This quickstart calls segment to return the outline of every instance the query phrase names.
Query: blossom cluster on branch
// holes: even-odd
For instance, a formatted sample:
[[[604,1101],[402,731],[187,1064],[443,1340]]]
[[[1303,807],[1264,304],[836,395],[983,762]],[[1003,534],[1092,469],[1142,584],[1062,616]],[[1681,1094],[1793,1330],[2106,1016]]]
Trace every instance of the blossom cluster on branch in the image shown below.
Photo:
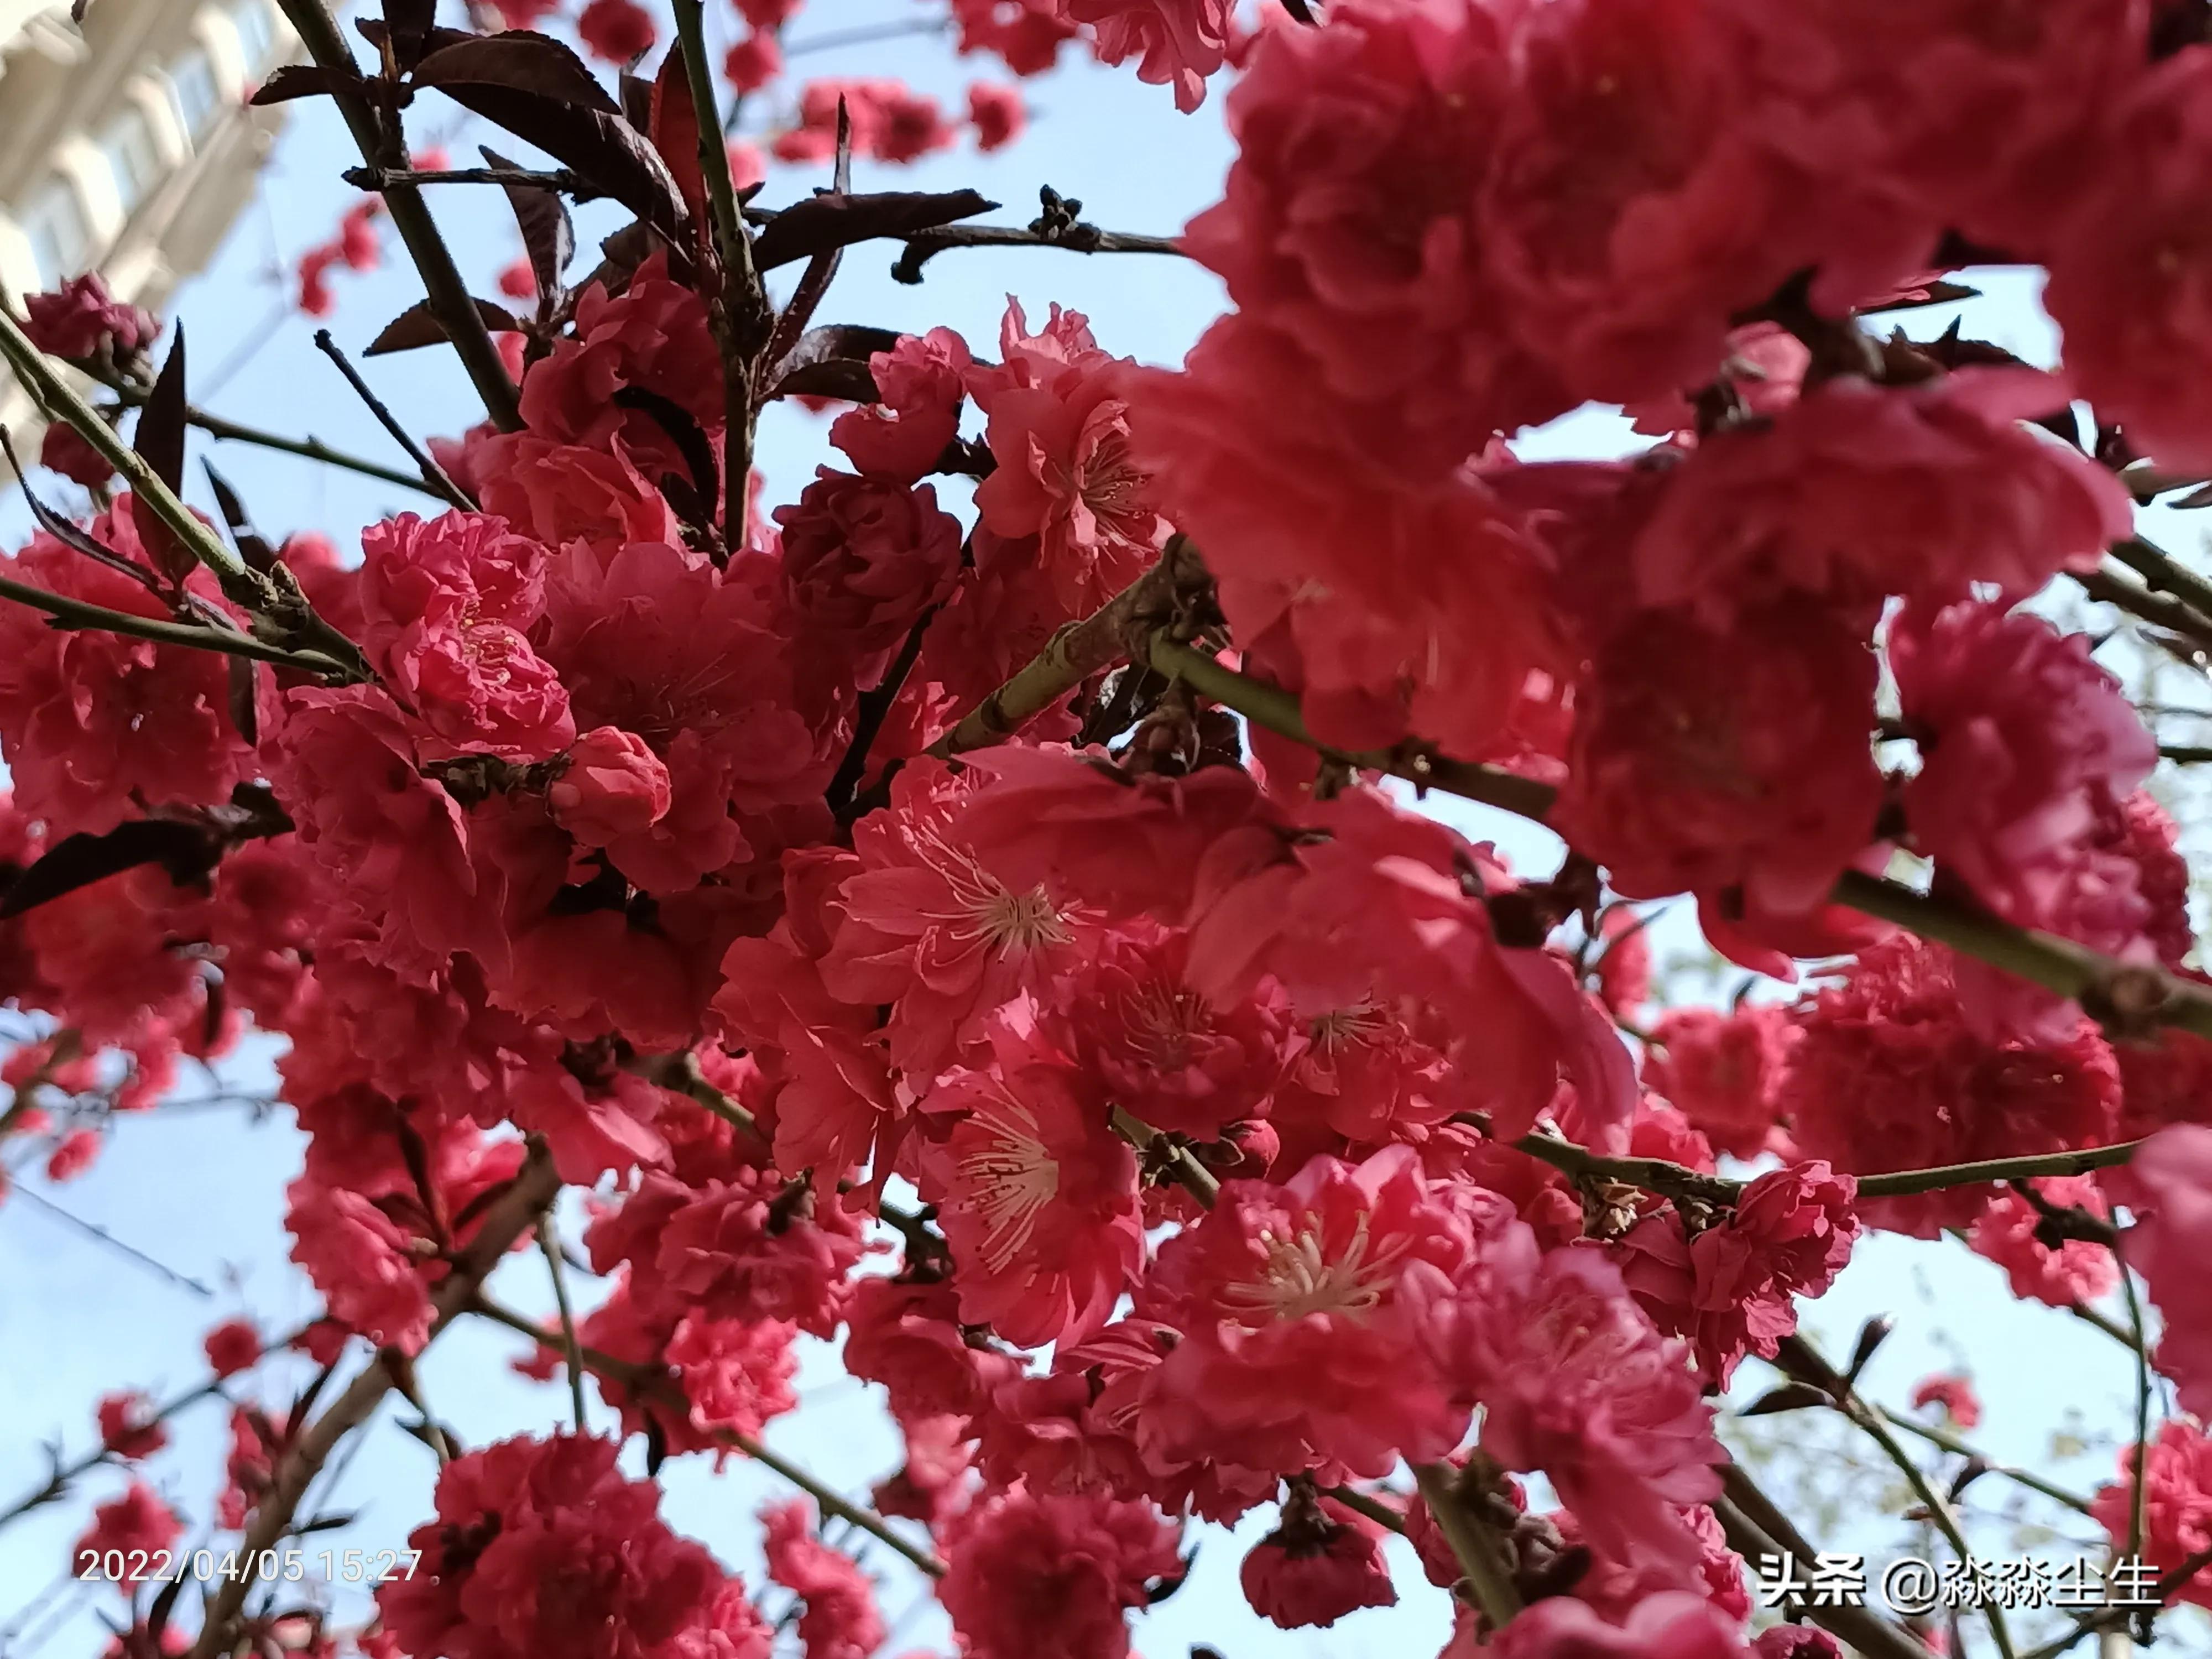
[[[808,1659],[869,1655],[887,1639],[871,1581],[818,1524],[834,1508],[930,1573],[963,1656],[1120,1659],[1140,1612],[1248,1514],[1273,1517],[1239,1575],[1258,1614],[1297,1629],[1396,1601],[1382,1536],[1412,1540],[1456,1658],[1803,1659],[1834,1639],[1791,1625],[1753,1637],[1742,1554],[1765,1548],[1716,1422],[1747,1359],[1792,1378],[1777,1405],[1881,1419],[1796,1334],[1868,1230],[1966,1239],[2024,1299],[2075,1309],[2139,1279],[2164,1327],[2148,1354],[2188,1413],[2212,1415],[2212,1058],[2176,825],[2146,790],[2158,745],[2089,637],[2026,602],[2132,542],[2135,502],[2212,467],[2211,29],[2190,0],[1775,6],[1770,0],[1337,0],[1242,15],[1225,0],[955,0],[956,43],[1031,76],[1075,40],[1196,108],[1219,82],[1237,154],[1223,195],[1180,239],[1231,304],[1177,369],[1118,356],[1075,311],[1008,305],[997,339],[811,324],[848,245],[961,246],[973,192],[855,192],[851,159],[908,160],[951,142],[938,106],[883,80],[815,81],[769,148],[836,168],[830,190],[771,208],[698,95],[775,84],[796,0],[738,0],[740,45],[711,66],[690,0],[657,76],[610,94],[520,0],[478,35],[391,0],[364,71],[311,0],[287,0],[314,56],[261,95],[334,98],[368,137],[367,198],[301,277],[374,263],[388,213],[429,290],[379,346],[458,345],[487,402],[417,458],[447,510],[270,543],[227,498],[228,540],[180,505],[185,361],[88,276],[3,323],[9,362],[59,419],[46,459],[100,495],[0,562],[0,997],[40,1019],[6,1060],[0,1137],[50,1137],[55,1180],[91,1163],[103,1127],[254,1030],[285,1038],[281,1093],[308,1138],[287,1227],[325,1311],[295,1343],[362,1380],[335,1403],[234,1407],[225,1488],[198,1520],[264,1546],[292,1534],[304,1481],[453,1319],[501,1318],[537,1339],[524,1368],[574,1383],[576,1425],[447,1451],[416,1571],[343,1633],[248,1585],[191,1609],[131,1589],[129,1659],[191,1627],[192,1657],[352,1646],[378,1659],[763,1659],[781,1633],[617,1457],[760,1457],[811,1337],[886,1398],[908,1455],[862,1510],[825,1490],[764,1511],[767,1562]],[[490,166],[523,234],[504,310],[445,282],[397,112],[440,91],[556,157],[558,174]],[[2198,1601],[2212,1530],[2212,1441],[2175,1414],[2081,1508]],[[2048,370],[1978,340],[1884,335],[1872,319],[1956,297],[1948,270],[2040,264],[2065,349]],[[542,1329],[483,1299],[484,1258],[536,1239],[551,1186],[586,1188],[590,1310]],[[1656,1006],[1645,903],[1681,896],[1726,959],[1802,990],[1721,1009]],[[1571,848],[1551,873],[1519,871],[1383,785],[1386,772],[1523,804]],[[754,425],[781,398],[830,401],[832,460],[784,503],[759,499]],[[1615,463],[1526,461],[1505,441],[1589,403],[1624,406],[1648,447]],[[85,1548],[166,1550],[187,1522],[143,1483],[96,1510]],[[572,289],[564,194],[613,198],[637,220]],[[658,26],[633,0],[592,0],[573,27],[603,60],[652,51]],[[103,1461],[157,1451],[160,1415],[121,1395],[100,1411]],[[142,405],[132,451],[51,371],[58,359]],[[1928,1651],[1905,1626],[1811,1609],[1863,1652]],[[1050,191],[1030,240],[1091,253],[1111,245]],[[2171,566],[2149,614],[2212,629],[2203,582]],[[969,121],[986,149],[1019,135],[1019,95],[979,87]],[[251,1326],[210,1334],[218,1377],[258,1364]],[[1971,1431],[1972,1389],[1944,1376],[1915,1396]]]

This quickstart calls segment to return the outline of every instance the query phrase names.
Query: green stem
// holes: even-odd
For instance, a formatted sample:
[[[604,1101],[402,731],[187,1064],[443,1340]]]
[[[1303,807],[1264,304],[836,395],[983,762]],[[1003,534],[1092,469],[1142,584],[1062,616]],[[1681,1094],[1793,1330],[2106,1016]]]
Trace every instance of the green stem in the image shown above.
[[[1995,1462],[1952,1432],[1883,1406],[1875,1407],[1887,1422],[1954,1454],[1979,1461],[1990,1473],[2009,1480],[2079,1513],[2090,1515],[2092,1506],[2086,1499],[2027,1470]]]
[[[1521,1610],[1521,1601],[1489,1530],[1457,1492],[1457,1474],[1447,1464],[1425,1463],[1413,1466],[1416,1482],[1431,1516],[1462,1569],[1470,1594],[1494,1633],[1504,1629]]]

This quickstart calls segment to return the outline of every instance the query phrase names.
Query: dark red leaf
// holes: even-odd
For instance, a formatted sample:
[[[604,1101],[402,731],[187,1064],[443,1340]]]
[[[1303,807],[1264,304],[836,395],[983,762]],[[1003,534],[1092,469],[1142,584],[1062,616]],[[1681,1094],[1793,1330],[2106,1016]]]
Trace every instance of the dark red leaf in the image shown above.
[[[612,401],[619,406],[640,410],[658,423],[682,454],[691,474],[691,483],[700,499],[711,503],[719,495],[719,464],[711,444],[690,412],[669,398],[641,386],[623,386],[613,392]]]
[[[653,88],[648,131],[652,143],[674,179],[681,196],[704,237],[707,210],[701,147],[701,126],[694,107],[681,47],[668,52]]]
[[[364,350],[363,356],[376,356],[447,343],[449,337],[430,301],[426,299],[413,305],[387,325]],[[502,307],[478,297],[471,301],[486,327],[495,332],[521,331],[523,324]]]
[[[675,180],[646,136],[614,113],[494,84],[458,82],[440,88],[459,104],[549,154],[590,182],[598,191],[617,200],[684,247],[689,247],[689,216]],[[443,54],[433,54],[426,67]]]
[[[868,325],[842,325],[816,328],[804,334],[768,378],[770,398],[799,396],[833,397],[856,402],[873,402],[879,395],[868,365],[872,354],[894,349],[900,337],[895,331]]]
[[[255,90],[249,101],[253,106],[264,106],[307,97],[325,95],[363,84],[359,75],[349,70],[327,69],[315,64],[287,64],[273,69]]]
[[[410,70],[423,58],[428,47],[428,39],[434,24],[435,0],[382,0],[382,9],[395,64],[403,73]]]
[[[575,243],[573,222],[565,202],[556,191],[507,184],[502,186],[517,223],[535,279],[538,301],[538,316],[542,321],[552,313],[562,289],[562,276],[574,256]],[[488,166],[514,171],[519,165],[487,147],[478,147]]]
[[[903,237],[989,211],[998,205],[970,189],[947,192],[881,192],[856,195],[826,193],[798,203],[779,212],[757,234],[754,244],[755,264],[764,270],[866,240]]]
[[[27,505],[38,526],[71,550],[131,578],[151,590],[157,586],[151,572],[143,566],[125,559],[99,543],[69,520],[49,508],[32,489],[4,426],[0,426],[0,451],[17,477]]]
[[[187,357],[182,321],[177,323],[173,344],[151,392],[137,416],[133,444],[135,453],[173,495],[181,495],[186,428],[185,368]],[[131,498],[131,515],[141,543],[158,568],[175,582],[181,582],[198,562],[192,552],[161,518],[152,505],[134,492]]]
[[[556,40],[530,31],[508,31],[498,34],[471,38],[443,46],[425,57],[413,71],[414,85],[449,89],[464,86],[496,88],[619,118],[619,106],[573,50]]]

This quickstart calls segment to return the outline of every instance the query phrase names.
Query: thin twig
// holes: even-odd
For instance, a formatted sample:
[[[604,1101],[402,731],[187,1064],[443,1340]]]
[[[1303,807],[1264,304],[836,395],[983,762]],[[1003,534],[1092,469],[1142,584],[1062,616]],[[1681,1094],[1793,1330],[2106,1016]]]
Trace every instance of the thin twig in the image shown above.
[[[872,747],[921,653],[925,636],[938,611],[933,605],[915,623],[878,685],[859,697],[852,736],[835,775],[825,791],[826,803],[842,823],[849,819],[854,795],[865,772]]]
[[[1949,1431],[1919,1420],[1888,1407],[1875,1407],[1887,1421],[1942,1449],[1979,1462],[1989,1473],[2008,1479],[2085,1516],[2092,1512],[2090,1502],[2031,1471],[1996,1462]]]
[[[1144,1157],[1162,1158],[1163,1169],[1204,1206],[1210,1208],[1218,1199],[1219,1182],[1182,1142],[1169,1138],[1116,1104],[1111,1110],[1111,1126]]]
[[[553,1232],[550,1213],[540,1215],[536,1231],[540,1251],[548,1266],[561,1327],[575,1428],[580,1435],[588,1432],[587,1411],[584,1384],[585,1369],[567,1281],[565,1263]]]
[[[424,483],[450,505],[463,512],[478,512],[478,503],[456,483],[434,459],[406,430],[386,404],[372,392],[361,374],[336,343],[329,329],[317,329],[314,337],[315,345],[335,364],[352,388],[391,437],[417,465]]]
[[[2140,574],[2150,589],[2172,595],[2189,606],[2209,624],[2212,624],[2212,583],[2188,568],[2172,556],[2138,534],[2112,544],[2111,554]]]
[[[428,301],[495,427],[510,431],[521,428],[517,392],[420,191],[412,184],[398,183],[382,191],[386,208],[423,282]],[[382,120],[366,98],[356,61],[321,0],[277,0],[314,63],[331,74],[333,99],[366,162],[381,168],[404,159],[404,148],[396,125]]]
[[[2126,1555],[2130,1558],[2139,1557],[2147,1534],[2148,1462],[2153,1389],[2148,1337],[2141,1297],[2126,1259],[2121,1237],[2116,1234],[2111,1246],[2119,1268],[2136,1364],[2136,1441],[2130,1486],[2130,1513]]]
[[[313,438],[295,439],[239,422],[193,404],[186,408],[185,421],[220,441],[239,442],[299,457],[426,494],[436,493],[424,479],[331,447]],[[141,407],[148,396],[143,388],[95,376],[126,407]]]
[[[340,176],[346,182],[370,193],[381,193],[398,188],[435,185],[489,185],[547,190],[565,193],[579,203],[598,199],[601,193],[591,181],[570,168],[532,169],[502,167],[485,167],[428,169],[365,166],[346,169]]]
[[[145,1251],[122,1240],[105,1228],[79,1217],[26,1184],[14,1187],[10,1195],[27,1201],[33,1206],[173,1285],[189,1291],[203,1299],[211,1299],[216,1292],[204,1281],[171,1267]]]

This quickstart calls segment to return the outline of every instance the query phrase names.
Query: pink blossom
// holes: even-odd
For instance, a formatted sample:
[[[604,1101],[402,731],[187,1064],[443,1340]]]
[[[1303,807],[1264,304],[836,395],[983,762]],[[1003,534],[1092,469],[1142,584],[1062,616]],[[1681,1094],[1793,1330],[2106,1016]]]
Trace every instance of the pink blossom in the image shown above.
[[[1980,1421],[1982,1413],[1980,1401],[1969,1378],[1954,1375],[1936,1375],[1924,1378],[1916,1385],[1910,1397],[1915,1408],[1937,1405],[1952,1425],[1960,1430],[1972,1430]]]
[[[1695,1570],[1700,1546],[1680,1518],[1680,1507],[1707,1501],[1720,1490],[1711,1466],[1724,1460],[1685,1347],[1662,1337],[1631,1298],[1618,1270],[1595,1251],[1572,1247],[1541,1251],[1526,1225],[1510,1218],[1488,1224],[1469,1264],[1455,1280],[1417,1265],[1405,1285],[1434,1361],[1460,1400],[1483,1406],[1480,1446],[1508,1470],[1540,1470],[1584,1525],[1591,1545],[1609,1559],[1630,1564],[1648,1560],[1681,1574]]]
[[[1614,1252],[1631,1293],[1660,1328],[1690,1340],[1707,1381],[1723,1389],[1747,1352],[1771,1358],[1797,1325],[1795,1297],[1823,1294],[1848,1260],[1860,1228],[1853,1206],[1856,1182],[1819,1163],[1790,1165],[1759,1176],[1743,1189],[1731,1214],[1686,1237],[1680,1215],[1666,1212],[1645,1217],[1632,1229]]]
[[[1127,360],[1115,359],[1097,346],[1084,317],[1054,305],[1044,329],[1031,336],[1020,303],[1010,299],[1001,330],[1001,368],[969,369],[968,387],[988,417],[985,439],[999,465],[976,488],[976,506],[985,525],[1004,538],[1037,536],[1055,594],[1073,615],[1095,610],[1141,573],[1163,532],[1142,473],[1132,452],[1123,373]]]
[[[947,1572],[938,1591],[969,1659],[1029,1659],[1041,1629],[1050,1629],[1055,1659],[1126,1659],[1130,1652],[1126,1613],[1146,1606],[1151,1582],[1180,1577],[1184,1569],[1177,1553],[1177,1530],[1151,1504],[1102,1498],[1030,1495],[1018,1486],[983,1501],[960,1520],[947,1542]]]
[[[1013,1377],[1018,1364],[985,1343],[971,1342],[959,1322],[957,1297],[952,1285],[941,1280],[906,1281],[871,1276],[857,1281],[847,1309],[846,1366],[852,1375],[882,1383],[889,1389],[894,1413],[904,1420],[945,1415],[966,1419],[981,1413],[990,1389]]]
[[[146,805],[210,804],[224,800],[246,768],[249,752],[228,716],[226,669],[215,654],[95,630],[51,629],[43,613],[11,603],[0,607],[0,742],[4,742],[16,802],[60,833],[106,831]],[[0,574],[35,587],[136,616],[168,619],[170,608],[146,586],[64,546],[42,532],[11,559],[0,560]],[[90,525],[91,538],[150,575],[152,564],[133,527],[131,497],[124,496]]]
[[[933,471],[957,435],[966,374],[973,364],[966,343],[952,330],[939,327],[922,336],[903,335],[891,351],[874,353],[868,361],[879,399],[842,414],[831,425],[830,440],[860,471],[914,483]]]
[[[428,1337],[432,1312],[429,1295],[415,1265],[414,1241],[368,1198],[345,1189],[321,1186],[304,1176],[288,1189],[290,1206],[286,1224],[295,1241],[292,1255],[323,1295],[331,1316],[379,1344],[410,1354],[419,1351]]]
[[[152,1401],[141,1391],[130,1391],[104,1395],[98,1402],[95,1413],[104,1449],[125,1461],[137,1462],[156,1454],[167,1443],[167,1432],[156,1414]]]
[[[455,746],[522,761],[544,760],[573,741],[575,732],[566,691],[524,635],[542,610],[545,550],[487,515],[450,513],[428,523],[408,514],[363,532],[364,647],[387,679],[417,708],[431,732]]]
[[[2067,372],[2077,392],[2124,428],[2131,449],[2177,472],[2212,466],[2212,408],[2207,408],[2206,365],[2212,361],[2212,335],[2206,325],[2208,228],[2197,209],[2212,159],[2211,56],[2186,50],[2166,58],[2106,113],[2095,153],[2097,187],[2084,191],[2069,213],[2035,220],[2045,234],[2050,278],[2043,298],[2063,332]],[[2130,188],[2114,191],[2103,180],[2127,177]]]
[[[2168,1417],[2159,1427],[2143,1462],[2146,1528],[2140,1554],[2160,1575],[2174,1571],[2212,1547],[2212,1443],[2199,1427],[2179,1417]],[[2092,1497],[2092,1516],[2120,1548],[2133,1538],[2135,1446],[2121,1448],[2118,1480],[2100,1486]],[[2176,1591],[2172,1599],[2212,1607],[2212,1585],[2201,1568]]]
[[[155,1574],[161,1558],[169,1552],[184,1530],[180,1521],[149,1486],[135,1479],[121,1497],[95,1507],[92,1526],[76,1542],[70,1557],[79,1573],[86,1577],[106,1577],[100,1559],[113,1552],[121,1554],[125,1581],[136,1586]]]
[[[2106,468],[2021,422],[2065,405],[2065,385],[2023,369],[1967,368],[1911,388],[1881,387],[1852,377],[1827,380],[1766,423],[1751,423],[1706,438],[1670,476],[1632,553],[1638,594],[1647,605],[1688,605],[1718,623],[1781,592],[1817,593],[1844,607],[1875,605],[1887,594],[1948,596],[1970,581],[1995,583],[2017,597],[2033,592],[2062,568],[2093,569],[2106,545],[2129,533],[2132,517],[2128,491]]]
[[[619,838],[647,831],[669,809],[671,796],[667,769],[641,738],[612,726],[601,726],[582,735],[568,750],[566,767],[547,788],[547,799],[557,823],[586,846],[605,846]]]
[[[987,153],[1004,148],[1018,139],[1027,125],[1027,109],[1020,91],[1013,87],[979,81],[969,84],[967,92],[969,122],[975,131],[979,149]]]
[[[778,159],[792,162],[820,162],[835,156],[840,103],[849,118],[853,153],[896,163],[910,162],[932,151],[950,147],[957,137],[934,98],[914,91],[899,79],[883,77],[863,79],[823,79],[810,81],[799,90],[799,125],[778,134],[771,148]]]
[[[146,310],[113,300],[100,273],[88,272],[66,281],[58,290],[29,295],[23,299],[23,332],[41,351],[65,358],[90,360],[108,348],[118,358],[127,358],[153,343],[161,325]]]
[[[1443,1194],[1430,1193],[1411,1151],[1398,1146],[1355,1166],[1317,1158],[1285,1186],[1242,1181],[1225,1183],[1213,1208],[1166,1245],[1139,1296],[1138,1313],[1177,1330],[1181,1338],[1146,1384],[1145,1444],[1154,1456],[1191,1462],[1210,1457],[1284,1474],[1319,1468],[1323,1480],[1384,1475],[1401,1456],[1416,1462],[1443,1455],[1463,1433],[1466,1417],[1421,1355],[1419,1327],[1400,1300],[1399,1284],[1413,1262],[1448,1280],[1464,1262],[1468,1240]]]
[[[876,1607],[873,1585],[851,1558],[822,1542],[815,1534],[805,1499],[790,1499],[762,1510],[769,1576],[797,1595],[804,1607],[797,1624],[808,1659],[869,1659],[884,1642],[887,1630]]]
[[[963,56],[980,50],[997,54],[1014,75],[1027,76],[1052,69],[1061,45],[1079,33],[1077,25],[1062,16],[1061,0],[952,0],[951,15],[957,32],[957,51]]]
[[[1652,612],[1604,644],[1580,686],[1568,781],[1551,818],[1574,845],[1605,866],[1614,887],[1633,897],[1742,888],[1749,902],[1786,913],[1811,911],[1873,836],[1882,785],[1869,743],[1877,664],[1862,636],[1828,612],[1799,602],[1718,632],[1680,611]]]
[[[1678,1590],[1653,1595],[1636,1606],[1620,1626],[1606,1621],[1586,1603],[1572,1597],[1550,1597],[1529,1607],[1507,1624],[1490,1644],[1500,1659],[1741,1659],[1746,1650],[1735,1624],[1701,1596]]]
[[[57,421],[48,425],[41,439],[39,459],[43,465],[91,489],[107,486],[114,476],[114,466],[88,441],[66,422]]]
[[[1296,1487],[1285,1504],[1277,1528],[1246,1554],[1240,1572],[1241,1585],[1251,1607],[1280,1628],[1329,1627],[1339,1619],[1362,1607],[1395,1605],[1397,1595],[1382,1558],[1380,1526],[1333,1499],[1312,1496],[1310,1487]]]
[[[641,410],[627,410],[611,401],[616,390],[634,386],[670,399],[687,411],[705,432],[719,432],[723,416],[720,358],[708,330],[704,304],[695,291],[668,278],[665,252],[654,252],[638,268],[619,295],[596,282],[587,284],[576,299],[574,331],[557,341],[551,354],[532,365],[523,381],[520,404],[529,431],[548,441],[611,451],[617,434],[641,471],[650,479],[669,471],[687,474],[682,454],[659,422]]]
[[[1738,1157],[1753,1157],[1765,1149],[1777,1125],[1773,1094],[1794,1030],[1784,1010],[1776,1005],[1745,1002],[1728,1012],[1696,1007],[1669,1011],[1652,1026],[1654,1042],[1644,1051],[1643,1075],[1645,1085],[1677,1108],[1719,1149]]]
[[[920,1188],[935,1204],[959,1270],[955,1281],[963,1322],[991,1325],[1005,1340],[1023,1346],[1080,1340],[1101,1328],[1142,1262],[1144,1249],[1134,1160],[1127,1145],[1107,1127],[1107,1114],[1092,1083],[1038,1035],[1017,1006],[990,1028],[988,1060],[945,1073],[923,1103],[939,1127],[921,1147]]]
[[[505,519],[516,532],[552,547],[585,542],[605,566],[627,543],[680,543],[680,526],[666,501],[639,467],[653,463],[652,456],[635,457],[620,435],[603,447],[553,441],[528,430],[492,434],[471,450],[475,489],[488,513]]]
[[[2179,1124],[2160,1130],[2138,1150],[2127,1170],[2148,1201],[2138,1206],[2138,1224],[2128,1235],[2128,1258],[2163,1317],[2164,1328],[2155,1357],[2160,1368],[2174,1379],[2181,1407],[2202,1416],[2212,1408],[2212,1302],[2208,1302],[2203,1251],[2212,1235],[2212,1130],[2195,1124]]]
[[[957,521],[939,508],[932,487],[842,473],[823,466],[794,505],[777,508],[773,515],[781,528],[782,566],[795,621],[861,690],[872,689],[915,625],[949,596],[962,562],[962,532]]]
[[[729,49],[722,62],[723,75],[739,94],[758,92],[781,74],[784,65],[783,53],[775,33],[757,28]]]
[[[1069,21],[1091,26],[1094,52],[1101,63],[1115,65],[1132,57],[1141,57],[1137,76],[1146,83],[1173,86],[1177,108],[1187,113],[1198,108],[1205,98],[1205,80],[1224,66],[1231,31],[1231,0],[1064,0],[1063,14]]]
[[[1993,1199],[1972,1226],[1969,1247],[2005,1270],[2013,1295],[2059,1307],[2099,1300],[2118,1284],[2118,1267],[2111,1249],[2095,1240],[2067,1237],[2052,1248],[2038,1238],[2045,1221],[2041,1212],[2018,1193],[2008,1191]],[[2102,1219],[2109,1217],[2109,1206],[2094,1176],[2038,1178],[2032,1184],[2045,1202],[2062,1207],[2079,1207]]]
[[[1864,951],[1840,983],[1816,994],[1794,1012],[1799,1031],[1775,1095],[1802,1155],[1858,1176],[2106,1143],[2114,1138],[2121,1091],[2114,1053],[2086,1020],[2062,1043],[1984,1039],[1968,1023],[1948,951],[1901,936]],[[1911,1197],[1863,1200],[1860,1217],[1869,1224],[1930,1237],[1942,1225],[1971,1223],[1988,1198],[1981,1189],[1965,1188]]]
[[[563,1434],[543,1440],[511,1438],[453,1460],[438,1474],[435,1520],[414,1530],[408,1544],[422,1553],[416,1575],[387,1580],[377,1592],[384,1624],[410,1653],[446,1652],[471,1659],[689,1659],[700,1627],[716,1622],[726,1577],[704,1547],[674,1535],[657,1514],[658,1487],[624,1478],[615,1467],[618,1446],[612,1442]]]
[[[798,1402],[791,1384],[799,1364],[792,1350],[797,1327],[789,1322],[772,1320],[708,1320],[693,1317],[680,1322],[663,1352],[690,1403],[692,1425],[701,1431],[757,1437],[769,1421],[795,1408]]]
[[[73,1180],[88,1170],[96,1159],[104,1144],[103,1137],[94,1129],[78,1129],[62,1138],[48,1156],[46,1168],[47,1180],[58,1182]]]
[[[210,1329],[204,1340],[204,1348],[211,1370],[218,1379],[247,1371],[258,1363],[263,1352],[259,1334],[251,1320],[236,1317]]]

